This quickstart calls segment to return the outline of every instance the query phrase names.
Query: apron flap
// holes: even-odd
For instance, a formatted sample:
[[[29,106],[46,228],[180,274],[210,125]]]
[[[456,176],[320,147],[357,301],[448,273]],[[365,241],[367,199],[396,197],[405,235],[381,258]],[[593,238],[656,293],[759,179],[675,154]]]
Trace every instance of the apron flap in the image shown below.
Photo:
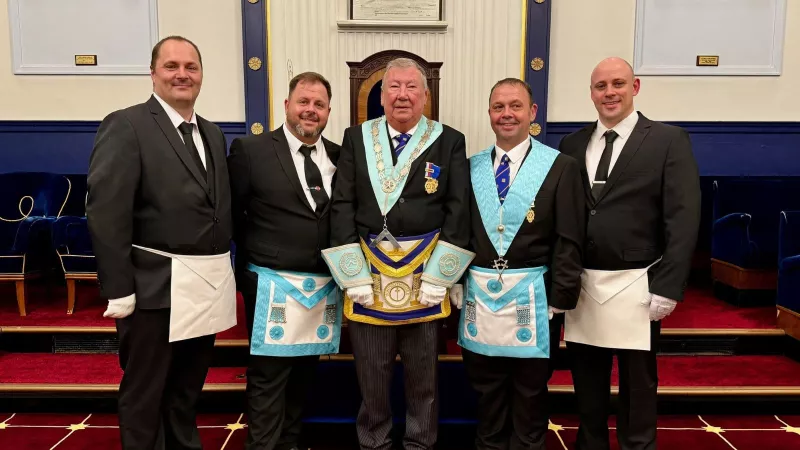
[[[275,272],[278,276],[273,278],[273,280],[279,288],[283,290],[286,294],[308,309],[312,308],[323,299],[327,298],[335,286],[333,282],[333,278],[329,276],[321,276],[313,274],[296,273],[285,271]]]
[[[173,259],[180,261],[188,268],[204,280],[215,289],[219,289],[227,279],[233,272],[229,253],[210,256],[202,255],[173,255]]]
[[[638,279],[647,274],[648,268],[635,269],[612,271],[585,269],[581,275],[581,289],[591,298],[600,304],[604,304],[638,280]]]

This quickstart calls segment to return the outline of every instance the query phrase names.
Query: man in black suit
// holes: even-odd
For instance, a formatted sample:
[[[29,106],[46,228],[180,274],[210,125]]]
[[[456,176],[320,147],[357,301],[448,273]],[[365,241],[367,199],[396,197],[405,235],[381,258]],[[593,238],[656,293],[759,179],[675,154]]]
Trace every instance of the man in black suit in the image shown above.
[[[392,421],[390,391],[395,357],[399,353],[403,364],[407,410],[404,448],[431,449],[436,440],[438,413],[437,378],[438,332],[441,319],[449,315],[448,290],[463,273],[473,255],[465,249],[469,239],[469,175],[464,136],[458,131],[422,116],[429,93],[422,69],[412,59],[400,58],[388,63],[382,85],[381,102],[385,111],[384,116],[347,129],[344,134],[331,213],[331,246],[323,254],[337,283],[346,290],[344,312],[347,317],[362,398],[356,425],[361,449],[387,449],[391,447]]]
[[[467,274],[462,306],[457,295],[450,295],[461,312],[458,336],[468,377],[478,396],[478,422],[475,444],[476,449],[545,449],[545,437],[548,429],[547,384],[551,371],[550,359],[560,343],[560,323],[550,323],[554,314],[575,308],[580,290],[581,258],[585,227],[585,202],[579,164],[574,159],[536,141],[527,133],[537,111],[530,87],[523,80],[508,78],[497,82],[490,93],[489,118],[496,137],[495,144],[470,158],[472,188],[471,203],[472,238],[471,247],[477,255]]]
[[[195,408],[210,364],[216,333],[235,326],[235,287],[229,252],[232,230],[231,207],[224,135],[217,126],[194,113],[194,105],[202,84],[202,60],[197,46],[183,37],[173,36],[161,40],[152,50],[151,73],[154,93],[147,102],[111,113],[100,124],[89,165],[87,207],[88,223],[97,260],[101,295],[110,300],[104,316],[115,318],[120,341],[120,363],[124,372],[118,397],[121,440],[123,449],[201,449],[195,418]]]
[[[330,226],[330,196],[340,147],[321,136],[330,114],[331,84],[318,73],[304,72],[290,80],[288,97],[285,101],[286,122],[279,128],[265,134],[238,138],[233,141],[228,161],[233,197],[234,233],[238,286],[244,298],[248,332],[251,339],[251,354],[247,372],[248,434],[246,445],[247,450],[287,450],[298,447],[304,399],[312,383],[320,354],[338,353],[341,318],[340,295],[321,256],[320,250],[329,246]]]
[[[633,97],[638,94],[640,82],[627,62],[619,58],[609,58],[597,65],[591,76],[591,95],[600,120],[564,138],[559,146],[561,151],[577,159],[581,164],[588,210],[583,285],[577,309],[566,313],[565,336],[573,362],[573,376],[581,420],[576,446],[580,449],[609,449],[607,421],[610,392],[610,377],[613,352],[618,355],[620,383],[617,435],[621,449],[654,449],[656,444],[657,352],[661,320],[668,315],[683,298],[700,222],[700,198],[699,177],[688,133],[680,128],[652,121],[634,109]]]

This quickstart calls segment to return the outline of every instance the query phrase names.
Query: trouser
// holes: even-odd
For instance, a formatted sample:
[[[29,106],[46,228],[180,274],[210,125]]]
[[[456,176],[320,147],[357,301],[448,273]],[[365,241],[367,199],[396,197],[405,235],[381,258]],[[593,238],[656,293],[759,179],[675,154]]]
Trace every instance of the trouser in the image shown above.
[[[215,335],[207,336],[169,343],[170,309],[137,309],[130,316],[116,321],[120,344],[119,359],[124,372],[119,389],[118,410],[122,449],[202,449],[196,422],[196,408],[212,357]]]

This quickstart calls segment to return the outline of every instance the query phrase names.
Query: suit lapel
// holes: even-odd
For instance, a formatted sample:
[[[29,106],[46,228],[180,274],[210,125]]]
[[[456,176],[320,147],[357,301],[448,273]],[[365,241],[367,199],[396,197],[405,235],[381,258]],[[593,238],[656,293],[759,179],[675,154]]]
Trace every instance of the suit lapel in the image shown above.
[[[585,195],[587,200],[590,204],[594,204],[594,199],[591,190],[591,185],[589,181],[588,172],[586,165],[586,153],[589,142],[596,126],[596,122],[594,125],[585,127],[582,129],[576,137],[578,151],[573,156],[579,163],[581,170]]]
[[[199,170],[175,128],[161,105],[155,97],[151,96],[147,103],[154,118],[172,147],[188,170],[192,173],[194,177],[207,193],[207,182]]]
[[[208,182],[213,185],[214,192],[217,194],[212,198],[208,189],[206,189],[206,194],[210,202],[215,206],[219,198],[220,188],[219,181],[220,173],[219,168],[225,166],[224,162],[219,159],[226,154],[225,149],[219,149],[217,145],[217,140],[208,132],[210,127],[207,126],[205,120],[198,116],[198,124],[201,134],[205,136],[205,141],[208,146],[208,154],[210,155],[213,166],[213,171],[214,179]],[[208,161],[206,166],[209,166]]]
[[[289,179],[293,187],[301,201],[306,207],[306,211],[315,216],[317,216],[307,199],[299,178],[284,131],[283,126],[272,133],[277,156],[283,170]]]
[[[600,203],[607,194],[612,188],[631,160],[640,148],[643,141],[650,129],[651,124],[650,121],[640,114],[639,120],[631,133],[609,175],[607,182],[596,203]]]

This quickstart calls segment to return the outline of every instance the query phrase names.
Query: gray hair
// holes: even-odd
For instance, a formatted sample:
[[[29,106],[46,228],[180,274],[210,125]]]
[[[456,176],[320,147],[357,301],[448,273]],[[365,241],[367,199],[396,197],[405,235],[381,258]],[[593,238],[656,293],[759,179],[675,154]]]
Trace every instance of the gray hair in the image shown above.
[[[383,77],[381,90],[383,90],[385,86],[386,79],[390,69],[395,68],[401,69],[410,68],[415,68],[420,74],[421,79],[423,84],[424,90],[428,91],[428,85],[424,70],[417,62],[409,58],[402,57],[391,60],[387,65],[385,73]]]

